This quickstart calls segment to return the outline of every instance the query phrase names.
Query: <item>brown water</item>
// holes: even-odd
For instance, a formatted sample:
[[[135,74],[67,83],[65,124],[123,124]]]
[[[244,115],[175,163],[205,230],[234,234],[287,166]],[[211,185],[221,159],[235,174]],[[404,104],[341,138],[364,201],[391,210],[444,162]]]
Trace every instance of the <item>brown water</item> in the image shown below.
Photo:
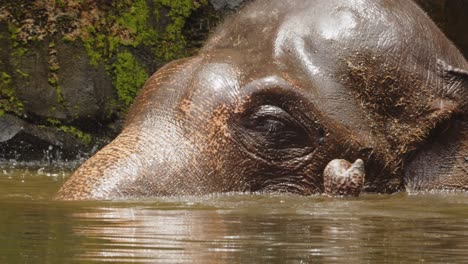
[[[322,197],[307,197],[279,195],[216,195],[200,197],[160,198],[126,202],[55,202],[51,198],[69,174],[70,169],[31,166],[27,169],[15,168],[10,165],[0,167],[0,263],[94,263],[98,262],[187,263],[362,263],[402,262],[468,263],[468,194],[365,195],[357,199],[333,199]]]

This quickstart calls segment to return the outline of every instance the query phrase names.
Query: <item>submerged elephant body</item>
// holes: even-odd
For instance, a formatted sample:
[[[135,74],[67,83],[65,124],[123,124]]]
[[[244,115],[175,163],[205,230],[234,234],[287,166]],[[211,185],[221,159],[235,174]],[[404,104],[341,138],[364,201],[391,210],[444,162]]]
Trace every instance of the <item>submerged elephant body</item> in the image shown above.
[[[364,191],[391,192],[401,190],[468,189],[467,163],[468,149],[468,63],[426,15],[411,1],[362,0],[358,1],[259,0],[254,2],[220,26],[197,56],[173,62],[158,71],[149,79],[132,106],[121,134],[81,166],[63,186],[58,195],[58,199],[110,199],[128,197],[174,195],[199,195],[218,192],[286,192],[308,195],[324,192],[323,172],[327,164],[334,159],[363,160],[366,165]]]

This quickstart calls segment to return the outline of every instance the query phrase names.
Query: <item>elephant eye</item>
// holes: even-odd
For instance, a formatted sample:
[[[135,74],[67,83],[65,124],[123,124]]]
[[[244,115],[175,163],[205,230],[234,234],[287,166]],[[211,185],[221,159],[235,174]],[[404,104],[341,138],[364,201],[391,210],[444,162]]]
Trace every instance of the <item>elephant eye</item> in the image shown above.
[[[308,136],[304,129],[295,118],[279,107],[271,105],[263,105],[258,107],[255,111],[244,120],[243,126],[247,129],[248,133],[252,135],[257,142],[277,149],[294,148],[300,147],[306,143]]]

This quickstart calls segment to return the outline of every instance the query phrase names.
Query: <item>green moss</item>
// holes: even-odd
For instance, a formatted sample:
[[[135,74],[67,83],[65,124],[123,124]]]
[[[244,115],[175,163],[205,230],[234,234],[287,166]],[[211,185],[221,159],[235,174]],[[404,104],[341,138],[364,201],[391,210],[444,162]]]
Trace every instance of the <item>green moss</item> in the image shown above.
[[[62,90],[59,84],[59,76],[57,72],[60,67],[59,66],[56,62],[56,64],[50,64],[50,61],[49,64],[49,73],[48,82],[55,90],[57,97],[57,102],[61,104],[62,103],[64,102],[63,93],[62,95]]]
[[[21,57],[25,55],[28,50],[25,47],[25,43],[18,40],[18,35],[20,32],[20,28],[16,26],[12,23],[8,23],[8,29],[10,33],[10,47],[12,51],[12,55],[17,57]]]
[[[28,51],[28,49],[22,46],[15,46],[15,48],[13,50],[12,55],[18,57],[23,57]]]
[[[61,121],[57,119],[53,118],[48,118],[47,117],[46,122],[53,126],[57,126],[61,124]]]
[[[50,51],[55,49],[57,44],[52,39],[73,43],[77,39],[81,40],[89,58],[89,63],[94,66],[104,65],[108,73],[112,78],[120,103],[109,104],[110,112],[120,109],[124,112],[148,77],[147,68],[135,58],[131,51],[141,50],[143,55],[151,51],[154,59],[148,68],[152,68],[163,63],[189,55],[187,51],[187,42],[183,34],[183,30],[187,20],[194,11],[200,7],[209,4],[207,0],[118,0],[100,5],[92,5],[99,15],[98,19],[92,16],[84,17],[84,21],[79,31],[69,34],[60,31],[56,36],[62,38],[44,38],[51,41],[47,44],[49,51],[49,56],[56,56]],[[11,42],[10,49],[13,56],[20,57],[25,55],[28,51],[25,47],[30,44],[30,37],[35,37],[35,35],[24,37],[25,32],[21,32],[21,23],[9,22],[8,27],[10,37],[7,33],[4,38],[10,38]],[[62,90],[60,86],[59,72],[60,68],[56,60],[49,60],[49,69],[48,82],[56,90],[58,103],[64,103]],[[61,12],[65,11],[69,8],[80,10],[77,6],[86,5],[86,1],[74,0],[72,4],[63,0],[55,0],[55,8]],[[27,78],[29,74],[17,69],[15,76]],[[159,28],[155,22],[162,22],[168,25],[163,28]],[[162,18],[163,13],[168,17]],[[37,41],[43,40],[33,39]]]
[[[87,52],[90,62],[91,66],[96,66],[102,61],[103,53],[105,53],[104,44],[102,41],[102,37],[103,35],[95,31],[97,30],[92,26],[88,26],[83,30],[86,32],[86,36],[82,36],[82,41],[85,48]]]
[[[24,106],[20,99],[16,96],[15,87],[14,81],[10,73],[5,72],[1,71],[0,74],[0,110],[5,113],[6,112],[14,113],[17,115],[22,115],[24,112]],[[20,28],[10,21],[7,25],[9,33],[10,33],[8,49],[12,57],[16,57],[18,58],[23,56],[28,51],[24,46],[25,43],[18,41],[18,35],[20,32]],[[18,75],[24,78],[28,78],[28,75],[19,69],[14,70]],[[12,59],[12,68],[17,67],[17,60]]]
[[[113,2],[114,8],[103,21],[107,25],[103,26],[88,26],[81,37],[89,58],[90,64],[97,67],[100,64],[108,64],[110,58],[116,58],[116,61],[106,68],[111,76],[119,99],[124,105],[121,110],[125,112],[128,105],[130,105],[138,90],[144,83],[147,79],[148,75],[145,69],[133,56],[130,52],[126,51],[119,53],[122,47],[136,47],[140,45],[145,45],[150,46],[155,44],[156,38],[156,31],[149,25],[150,9],[147,4],[146,0],[138,0],[134,1],[122,0]],[[113,33],[109,32],[110,27],[116,29]],[[122,34],[114,34],[119,31]]]
[[[1,72],[0,75],[0,110],[7,112],[11,112],[16,114],[21,115],[24,111],[22,102],[16,97],[14,89],[12,85],[12,78],[9,74],[5,72]]]
[[[209,3],[205,0],[198,1],[188,0],[173,1],[171,0],[154,0],[158,10],[164,7],[169,9],[168,15],[173,22],[166,26],[165,30],[161,35],[159,42],[161,42],[155,48],[155,54],[157,58],[168,61],[184,57],[188,55],[186,49],[187,43],[182,31],[185,25],[186,20],[192,13],[194,11],[203,5],[207,5]]]
[[[57,79],[53,77],[49,77],[48,79],[48,83],[52,86],[56,86],[58,84],[58,80]]]
[[[125,51],[117,55],[117,61],[112,65],[112,69],[114,77],[114,84],[117,90],[118,98],[122,102],[127,106],[131,104],[138,91],[143,85],[148,77],[148,73],[133,56],[130,52]]]
[[[58,6],[63,8],[65,5],[65,4],[64,0],[57,0],[55,1]]]
[[[131,1],[121,0],[114,3],[116,10],[112,10],[103,21],[103,25],[97,27],[93,26],[89,26],[85,28],[81,37],[89,58],[91,65],[95,66],[107,63],[108,59],[114,57],[121,46],[136,47],[140,45],[150,46],[155,44],[156,38],[156,32],[154,28],[149,25],[150,10],[147,4],[146,0],[141,0]],[[110,28],[114,29],[112,32]]]
[[[59,103],[63,103],[64,101],[63,95],[62,91],[61,86],[57,85],[55,88],[57,97],[57,102]]]
[[[152,47],[155,57],[159,60],[168,61],[187,56],[186,48],[187,44],[182,32],[187,19],[191,15],[193,11],[204,5],[209,3],[205,0],[198,1],[188,0],[181,0],[177,1],[169,0],[153,0],[154,10],[152,13],[147,0],[138,0],[132,1],[124,0],[114,1],[114,7],[103,21],[104,25],[90,26],[86,27],[83,31],[82,40],[90,60],[90,64],[96,66],[101,63],[105,64],[109,58],[115,57],[116,53],[122,46],[131,47],[137,47],[141,45]],[[168,10],[168,15],[170,22],[163,31],[158,33],[155,28],[151,26],[150,20],[153,15],[157,20],[161,20],[160,13],[162,9]],[[111,33],[109,28],[113,28]]]
[[[17,37],[20,32],[20,28],[16,26],[12,23],[8,23],[8,29],[10,33],[10,39],[15,47],[17,45],[19,44],[17,39],[18,39]]]
[[[153,28],[149,26],[149,20],[151,12],[147,4],[147,0],[137,0],[129,4],[128,8],[124,8],[122,14],[115,16],[110,16],[110,20],[115,20],[116,24],[121,28],[127,30],[129,34],[128,38],[120,37],[120,44],[128,46],[136,47],[141,44],[149,46],[155,44],[156,38],[156,32]],[[124,7],[126,5],[121,2],[120,7]]]
[[[65,126],[61,125],[63,126],[58,127],[58,129],[66,133],[70,133],[71,134],[82,142],[86,145],[89,145],[92,141],[92,136],[89,134],[84,132],[73,126]]]
[[[18,75],[24,78],[28,78],[29,76],[29,74],[19,69],[16,69],[16,73],[20,74]]]
[[[58,129],[66,133],[69,133],[81,141],[86,145],[90,144],[92,140],[92,136],[89,134],[84,132],[77,128],[73,126],[70,126],[62,125],[62,122],[60,120],[53,118],[47,118],[46,121],[48,124],[48,126],[56,127]],[[42,127],[48,127],[45,125],[39,125]]]
[[[11,76],[7,73],[5,72],[1,72],[0,77],[0,86],[1,90],[0,91],[2,95],[7,97],[11,97],[14,95],[14,91],[11,87],[12,80]]]
[[[138,48],[142,46],[149,48],[152,52],[157,62],[166,62],[187,56],[187,42],[183,35],[183,29],[187,19],[193,11],[204,5],[208,4],[207,0],[196,1],[192,0],[180,0],[176,1],[170,0],[117,0],[112,3],[113,8],[109,10],[99,23],[84,28],[81,39],[89,57],[90,64],[94,66],[103,65],[108,65],[115,59],[111,65],[106,67],[111,76],[120,102],[124,103],[123,112],[130,105],[138,90],[144,83],[149,75],[143,65],[138,62],[128,48]],[[151,19],[161,20],[162,9],[166,10],[170,22],[160,33],[151,23]]]
[[[49,67],[49,71],[54,71],[54,72],[59,70],[60,68],[60,66],[58,65],[50,65]]]
[[[73,39],[69,36],[66,35],[62,37],[62,41],[66,43],[70,43],[74,42],[74,39]]]

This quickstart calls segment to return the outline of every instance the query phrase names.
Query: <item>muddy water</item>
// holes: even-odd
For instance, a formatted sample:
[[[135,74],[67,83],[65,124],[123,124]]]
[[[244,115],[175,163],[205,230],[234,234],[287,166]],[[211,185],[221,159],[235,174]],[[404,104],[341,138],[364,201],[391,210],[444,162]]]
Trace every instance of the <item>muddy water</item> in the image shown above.
[[[466,263],[468,259],[468,194],[365,195],[357,199],[333,199],[322,197],[308,197],[277,195],[216,195],[200,197],[158,198],[136,201],[104,202],[55,202],[50,199],[68,176],[71,169],[61,166],[29,166],[25,169],[11,164],[0,168],[0,263],[94,263],[98,262],[187,263],[360,263],[405,262]]]

